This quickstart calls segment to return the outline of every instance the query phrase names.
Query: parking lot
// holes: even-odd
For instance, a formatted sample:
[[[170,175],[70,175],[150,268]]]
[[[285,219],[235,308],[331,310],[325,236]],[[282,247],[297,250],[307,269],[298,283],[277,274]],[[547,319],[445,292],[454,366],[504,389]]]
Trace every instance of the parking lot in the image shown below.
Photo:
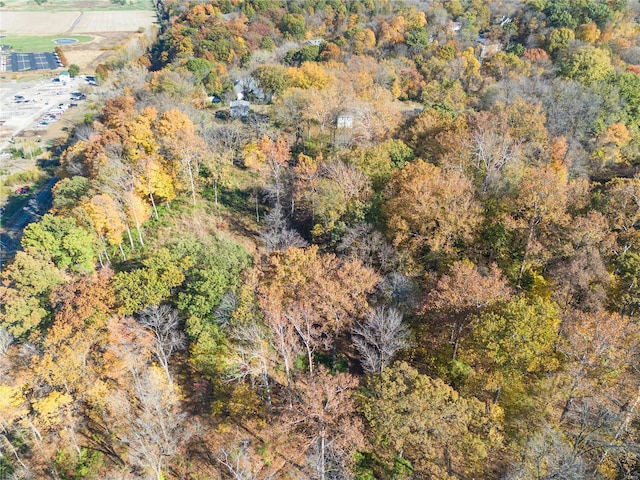
[[[11,137],[19,136],[23,131],[33,131],[45,133],[49,126],[56,122],[60,121],[67,109],[76,107],[85,100],[92,87],[83,76],[65,81],[57,79],[49,79],[27,82],[1,82],[0,87],[0,153],[9,149]]]
[[[14,72],[22,72],[36,70],[54,70],[63,66],[56,54],[45,52],[40,53],[10,53],[5,69]]]

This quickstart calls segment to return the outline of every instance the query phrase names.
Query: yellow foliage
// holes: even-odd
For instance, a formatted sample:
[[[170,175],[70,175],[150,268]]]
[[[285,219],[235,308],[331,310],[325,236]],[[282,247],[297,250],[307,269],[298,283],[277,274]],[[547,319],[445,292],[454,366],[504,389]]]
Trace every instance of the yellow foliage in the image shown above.
[[[84,209],[92,221],[95,230],[97,234],[106,238],[109,244],[114,245],[119,245],[122,241],[122,236],[125,230],[125,226],[118,207],[114,199],[107,195],[101,194],[93,197],[90,202],[84,205]]]
[[[305,62],[299,67],[292,67],[288,68],[286,73],[290,80],[293,87],[304,88],[304,89],[313,88],[321,89],[326,87],[335,80],[335,77],[331,74],[325,71],[321,65],[315,62]]]
[[[45,428],[51,428],[57,425],[60,421],[61,410],[73,400],[69,394],[53,391],[47,396],[33,403],[32,407],[34,411],[40,419],[40,421]]]
[[[28,410],[26,407],[24,395],[19,387],[11,387],[7,385],[0,385],[0,418],[2,418],[4,422],[11,423],[17,419],[27,414]]]

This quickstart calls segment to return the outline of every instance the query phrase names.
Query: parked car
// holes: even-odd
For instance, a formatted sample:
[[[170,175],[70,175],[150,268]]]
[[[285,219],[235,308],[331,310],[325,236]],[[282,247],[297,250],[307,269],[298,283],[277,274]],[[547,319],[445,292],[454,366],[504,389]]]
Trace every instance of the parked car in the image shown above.
[[[16,189],[15,192],[17,194],[25,194],[29,192],[30,191],[30,187],[28,186],[24,186]]]

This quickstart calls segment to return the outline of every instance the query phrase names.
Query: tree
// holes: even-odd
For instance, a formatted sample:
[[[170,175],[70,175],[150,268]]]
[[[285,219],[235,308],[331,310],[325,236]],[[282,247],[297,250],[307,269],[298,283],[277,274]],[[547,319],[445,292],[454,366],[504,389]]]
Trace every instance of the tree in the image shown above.
[[[448,479],[484,476],[487,458],[491,448],[497,448],[501,442],[501,437],[496,419],[498,412],[495,408],[488,411],[483,403],[474,398],[465,398],[441,380],[423,375],[407,364],[403,362],[385,370],[378,376],[370,377],[366,385],[365,393],[360,399],[360,409],[373,432],[373,442],[377,450],[388,464],[393,462],[394,458],[403,458],[410,462],[413,474],[422,478],[437,478]]]
[[[532,266],[540,266],[545,264],[561,247],[562,238],[561,233],[566,229],[569,218],[567,210],[569,198],[568,180],[566,167],[553,163],[553,164],[527,169],[521,179],[518,187],[507,197],[508,205],[504,204],[510,212],[503,219],[505,225],[516,233],[521,254],[521,261],[517,281],[521,285],[524,273]]]
[[[299,40],[303,38],[306,32],[306,22],[303,16],[299,14],[288,13],[283,16],[280,23],[279,27],[282,33],[287,36],[292,37]]]
[[[169,360],[174,352],[186,348],[186,337],[180,329],[180,321],[177,310],[167,305],[151,305],[141,312],[139,319],[141,325],[151,331],[154,337],[155,343],[154,353],[167,378],[168,383],[172,383],[172,378],[169,369]]]
[[[80,176],[74,176],[70,178],[65,178],[56,183],[52,190],[53,192],[53,202],[52,209],[55,214],[62,214],[63,211],[68,211],[74,208],[85,195],[89,192],[90,186],[90,182],[86,177]]]
[[[290,80],[287,74],[287,68],[281,65],[261,65],[253,72],[253,76],[258,82],[261,88],[267,92],[269,92],[275,96],[280,96],[290,85]]]
[[[23,251],[17,252],[15,259],[2,273],[2,282],[0,286],[0,324],[9,331],[15,338],[26,338],[30,334],[34,334],[49,317],[51,310],[49,300],[50,293],[58,285],[64,283],[67,278],[66,273],[56,267],[49,256],[38,250],[28,248]]]
[[[363,323],[356,324],[352,331],[353,342],[360,354],[363,367],[366,373],[381,373],[391,362],[394,357],[399,351],[408,346],[409,330],[402,322],[402,314],[395,308],[376,307],[372,310]]]
[[[176,259],[167,248],[160,248],[151,256],[142,259],[142,267],[128,272],[119,272],[114,279],[114,284],[119,311],[124,314],[132,314],[141,311],[149,306],[158,305],[169,298],[175,288],[182,284],[185,279],[185,270],[191,266],[190,258],[182,258],[180,265],[176,265]]]
[[[567,78],[574,79],[586,85],[590,85],[599,80],[605,79],[609,73],[613,71],[610,58],[606,51],[590,45],[578,47],[575,51],[566,53],[561,60],[560,67],[560,72],[563,77]]]
[[[115,386],[104,399],[102,414],[103,421],[108,425],[114,440],[126,448],[123,453],[133,465],[138,465],[151,471],[155,479],[160,480],[164,478],[163,471],[167,461],[177,453],[181,445],[188,441],[192,433],[185,423],[186,416],[181,407],[182,394],[176,385],[168,381],[162,369],[149,364],[150,353],[153,343],[151,335],[125,319],[114,319],[109,325],[110,340],[108,349],[105,355],[108,361],[105,370]]]
[[[259,290],[259,302],[264,313],[266,323],[273,332],[277,348],[283,359],[288,378],[291,366],[290,360],[294,352],[306,349],[312,362],[310,350],[319,344],[332,349],[334,358],[336,354],[336,341],[339,335],[350,330],[353,323],[368,308],[367,294],[371,293],[379,278],[373,271],[365,267],[357,260],[342,260],[331,254],[320,254],[317,246],[311,246],[305,249],[290,248],[281,253],[272,254],[264,285]],[[313,368],[313,361],[309,366],[311,372]]]
[[[56,216],[47,213],[39,222],[30,224],[25,228],[22,240],[23,247],[35,249],[50,257],[54,264],[62,269],[68,269],[74,272],[83,273],[91,272],[94,268],[96,257],[95,239],[83,228],[79,226],[73,218]]]
[[[315,375],[303,378],[297,385],[298,402],[289,410],[285,412],[285,427],[306,439],[305,448],[298,452],[307,456],[308,473],[319,480],[334,478],[350,463],[350,454],[356,449],[363,446],[362,427],[360,419],[355,415],[354,393],[358,383],[356,378],[346,373],[330,374],[322,367]],[[330,462],[330,457],[337,458],[337,462]]]
[[[474,322],[480,312],[495,302],[509,300],[512,294],[511,289],[497,266],[493,264],[488,272],[481,274],[478,268],[472,263],[468,261],[456,261],[451,267],[449,273],[440,277],[427,295],[424,310],[430,314],[435,315],[439,324],[442,323],[450,328],[449,342],[453,349],[452,360],[456,360],[458,349],[461,341]]]
[[[530,301],[521,296],[509,301],[493,311],[482,312],[476,320],[477,324],[467,345],[462,348],[461,358],[486,373],[486,387],[493,391],[493,402],[497,402],[504,386],[514,387],[528,377],[533,377],[555,369],[559,366],[556,350],[560,321],[557,306],[553,303],[537,297]]]
[[[80,72],[80,67],[76,64],[70,64],[67,69],[69,74],[72,78],[76,77]]]
[[[480,222],[480,207],[474,198],[474,190],[469,180],[457,171],[445,171],[420,159],[407,165],[393,176],[389,185],[388,198],[384,209],[394,245],[405,248],[418,260],[424,258],[426,253],[452,254],[464,243],[470,242]]]
[[[195,180],[198,176],[200,162],[202,153],[205,149],[203,140],[198,136],[194,125],[188,116],[176,109],[172,109],[163,113],[155,124],[155,127],[160,135],[161,141],[165,154],[165,160],[170,163],[177,163],[181,168],[183,177],[186,177],[189,188],[192,198],[193,206],[196,202],[196,189]],[[170,170],[175,172],[175,169]]]

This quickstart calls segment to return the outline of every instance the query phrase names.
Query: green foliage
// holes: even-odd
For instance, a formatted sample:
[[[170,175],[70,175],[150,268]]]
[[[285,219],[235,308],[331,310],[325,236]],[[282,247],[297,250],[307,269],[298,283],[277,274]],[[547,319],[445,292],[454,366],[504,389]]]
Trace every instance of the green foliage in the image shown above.
[[[612,300],[616,301],[613,307],[623,312],[631,314],[638,311],[640,307],[640,255],[633,252],[626,252],[618,258],[616,271],[617,283]]]
[[[53,200],[53,209],[57,211],[71,209],[79,204],[80,200],[89,192],[90,186],[90,181],[85,177],[79,176],[75,176],[70,178],[65,178],[59,181],[55,186],[53,190],[54,197]]]
[[[67,69],[69,74],[72,78],[75,78],[80,72],[80,67],[76,64],[70,64]]]
[[[430,43],[429,35],[425,28],[421,27],[414,27],[405,33],[405,42],[410,46],[419,48],[424,49],[428,48]]]
[[[39,181],[43,177],[43,173],[41,170],[33,168],[25,171],[13,173],[14,174],[9,175],[2,180],[2,185],[11,186],[27,183],[31,183]]]
[[[292,50],[287,53],[284,58],[284,62],[289,65],[296,65],[298,66],[305,62],[312,61],[318,61],[320,53],[320,47],[315,45],[308,45],[297,51]]]
[[[634,73],[626,72],[612,75],[608,77],[608,82],[618,88],[619,97],[623,100],[623,107],[625,119],[625,123],[629,126],[636,126],[640,127],[640,75]]]
[[[15,338],[25,338],[37,329],[49,318],[51,311],[49,296],[54,287],[63,283],[65,279],[64,273],[54,265],[49,256],[36,249],[28,249],[18,252],[12,264],[3,271],[0,289],[0,325],[8,329]]]
[[[98,475],[100,469],[104,463],[103,454],[99,451],[82,448],[78,454],[64,450],[57,453],[54,462],[54,468],[62,480],[88,480],[94,478]]]
[[[172,255],[177,258],[189,257],[193,263],[190,267],[185,270],[185,281],[177,296],[176,306],[187,316],[211,320],[211,315],[222,297],[227,291],[238,286],[240,273],[251,264],[251,259],[245,248],[234,242],[221,238],[214,238],[207,242],[199,242],[192,238],[187,238],[171,247]]]
[[[185,272],[186,278],[183,286],[177,294],[176,305],[186,318],[185,330],[191,341],[190,359],[195,368],[210,378],[221,373],[225,367],[225,355],[227,351],[227,340],[217,321],[215,310],[225,292],[238,288],[241,272],[251,264],[251,258],[242,246],[230,240],[219,238],[213,238],[205,242],[191,238],[186,238],[171,247],[173,254],[179,258],[190,257],[193,263]]]
[[[79,273],[88,273],[94,270],[97,255],[96,238],[83,228],[79,226],[73,218],[56,216],[47,213],[39,222],[31,224],[25,228],[22,243],[23,248],[33,248],[50,257],[53,262],[58,268],[70,270]]]
[[[299,14],[287,14],[283,16],[283,17],[279,25],[280,31],[286,36],[300,40],[303,38],[306,32],[306,22],[303,16]]]
[[[599,80],[604,80],[613,69],[609,55],[607,52],[599,48],[591,46],[582,46],[573,51],[564,55],[560,62],[560,72],[563,77],[567,78],[574,79],[586,85],[590,85]]]
[[[276,95],[278,95],[288,88],[291,82],[287,75],[287,71],[285,67],[281,65],[261,65],[253,72],[253,76],[258,82],[261,88],[267,92],[271,92]]]
[[[488,368],[498,372],[505,378],[521,375],[546,372],[557,368],[558,364],[555,353],[555,348],[558,337],[560,321],[557,305],[539,297],[535,297],[531,300],[521,296],[503,305],[495,311],[489,311],[480,315],[469,346],[467,348],[475,353],[475,364],[489,362]]]
[[[181,285],[185,278],[184,271],[191,266],[191,259],[187,256],[177,256],[165,248],[160,248],[142,260],[142,266],[131,271],[120,272],[115,276],[114,285],[116,292],[116,302],[121,313],[129,315],[138,312],[151,305],[158,305],[171,297],[173,289]]]
[[[260,47],[268,51],[272,51],[275,50],[276,45],[273,39],[269,36],[265,36],[261,39],[260,46]]]
[[[187,70],[194,74],[198,82],[202,82],[209,74],[213,66],[211,62],[205,59],[199,58],[192,58],[187,61],[186,66]]]
[[[500,438],[493,420],[488,416],[484,404],[473,398],[463,398],[456,391],[439,379],[433,379],[420,373],[405,363],[401,363],[384,371],[378,376],[370,378],[361,401],[361,411],[374,433],[373,441],[381,455],[386,458],[389,465],[394,465],[399,457],[405,458],[413,467],[415,475],[425,478],[483,477],[484,463],[491,445],[498,445]]]

